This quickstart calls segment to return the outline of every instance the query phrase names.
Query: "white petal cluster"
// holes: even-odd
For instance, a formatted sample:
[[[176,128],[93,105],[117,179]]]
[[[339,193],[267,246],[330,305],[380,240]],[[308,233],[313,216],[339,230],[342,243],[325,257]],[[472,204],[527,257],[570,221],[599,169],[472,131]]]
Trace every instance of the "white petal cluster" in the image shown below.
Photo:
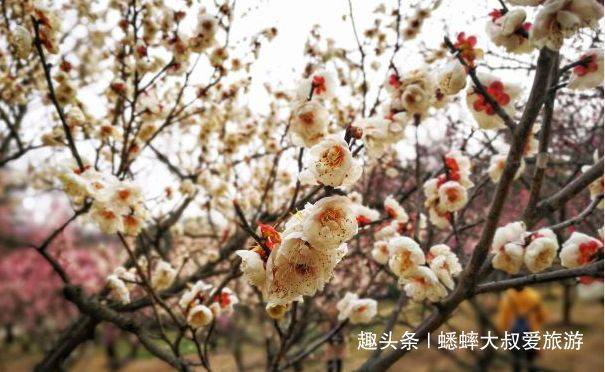
[[[307,162],[306,169],[301,172],[299,178],[303,184],[317,184],[335,187],[347,187],[353,185],[361,176],[363,169],[359,161],[354,159],[346,142],[341,138],[337,136],[330,136],[311,148],[310,152],[310,156]]]
[[[156,265],[151,278],[151,283],[152,287],[158,291],[164,290],[170,287],[174,281],[176,277],[177,272],[168,261],[160,260]]]
[[[573,69],[568,86],[570,89],[583,90],[595,88],[603,85],[604,73],[604,54],[602,48],[594,48],[588,50],[577,59],[580,61],[587,61],[585,64],[577,66]]]
[[[521,94],[522,90],[519,85],[502,81],[495,76],[484,72],[478,72],[477,76],[491,97],[495,99],[503,110],[511,116],[514,114],[514,104]],[[500,129],[505,127],[503,120],[495,112],[491,105],[486,101],[481,93],[471,86],[467,90],[467,106],[480,128],[488,130],[493,129]]]
[[[329,112],[325,107],[315,100],[309,101],[295,101],[293,109],[290,124],[290,134],[293,145],[311,147],[315,145],[326,136],[329,122]]]
[[[579,232],[573,232],[569,239],[563,243],[561,251],[559,255],[562,266],[569,268],[573,268],[585,265],[591,262],[595,257],[597,253],[603,249],[603,243],[599,240]]]
[[[198,53],[201,52],[214,44],[215,40],[215,36],[218,30],[218,18],[203,12],[198,15],[198,23],[194,35],[188,40],[189,48],[192,52]]]
[[[125,282],[115,274],[112,274],[107,277],[107,287],[109,291],[111,297],[122,304],[126,304],[130,302],[130,293]]]
[[[525,246],[524,261],[525,265],[531,273],[535,273],[543,271],[552,266],[555,257],[556,257],[559,246],[557,238],[553,231],[545,228],[546,229],[541,229],[529,236],[529,244]]]
[[[595,0],[546,0],[536,16],[530,32],[530,37],[533,44],[539,48],[546,47],[553,50],[558,50],[562,46],[565,39],[572,36],[579,30],[585,27],[595,27],[599,19],[603,18],[603,5]]]
[[[409,221],[409,217],[404,208],[394,199],[392,195],[390,195],[385,198],[384,205],[385,210],[390,217],[396,220],[404,223]]]
[[[519,272],[523,263],[524,243],[524,239],[526,231],[526,225],[522,222],[513,222],[497,229],[492,242],[492,251],[495,255],[492,261],[492,266],[497,269],[504,271],[510,274],[515,274]]]
[[[433,303],[438,301],[447,295],[447,290],[440,282],[436,274],[429,267],[423,266],[417,266],[403,281],[406,295],[416,302],[420,302],[426,299]]]
[[[212,285],[201,281],[197,281],[186,291],[182,295],[178,303],[181,310],[185,316],[189,325],[195,329],[208,325],[217,317],[221,315],[229,315],[234,311],[233,306],[239,302],[238,298],[232,290],[228,288],[222,288],[220,293],[216,293]]]
[[[467,79],[467,74],[463,65],[456,59],[448,59],[438,71],[437,76],[437,83],[441,91],[442,92],[447,95],[455,95],[466,87]]]
[[[552,230],[544,228],[532,233],[527,233],[524,222],[513,222],[496,230],[492,244],[492,251],[495,255],[492,261],[492,266],[509,274],[516,274],[520,271],[523,263],[531,273],[535,273],[543,271],[551,267],[556,256],[559,245],[557,238]]]
[[[283,238],[274,239],[275,243],[267,257],[264,250],[258,247],[251,251],[243,250],[235,251],[242,259],[242,269],[249,282],[260,289],[268,303],[267,312],[272,318],[279,318],[286,312],[290,303],[301,300],[303,296],[311,296],[323,288],[332,276],[335,267],[347,252],[347,241],[357,234],[358,226],[356,216],[352,209],[353,203],[348,197],[337,195],[323,198],[314,204],[309,204],[288,221],[282,234]]]
[[[348,319],[353,324],[367,324],[373,319],[377,312],[377,303],[375,299],[364,298],[360,299],[357,294],[347,292],[345,296],[337,304],[338,316],[338,320],[342,321]]]
[[[462,272],[462,268],[459,261],[458,256],[451,251],[450,247],[444,244],[439,244],[430,248],[428,258],[429,267],[433,270],[441,282],[449,289],[453,289],[455,284],[453,278],[457,277]]]
[[[405,112],[410,116],[417,115],[421,117],[425,117],[430,107],[440,107],[442,103],[443,95],[435,82],[431,73],[425,68],[414,69],[399,76],[396,74],[390,75],[385,85],[386,89],[389,94],[390,102],[389,106],[392,113]]]
[[[530,24],[525,22],[526,18],[526,12],[522,9],[512,9],[498,16],[494,16],[487,24],[486,29],[486,33],[494,44],[505,48],[507,52],[516,53],[526,53],[531,52],[532,48],[528,35],[528,29]]]
[[[141,189],[137,186],[124,181],[120,181],[112,175],[106,175],[92,169],[87,169],[82,172],[70,170],[60,173],[58,177],[62,184],[65,192],[75,203],[81,204],[87,199],[93,200],[90,212],[90,216],[103,232],[110,234],[120,232],[130,235],[136,235],[141,230],[147,217],[147,212],[144,207]]]
[[[453,151],[444,156],[445,162],[446,172],[437,178],[430,179],[424,183],[423,188],[425,198],[425,205],[429,211],[429,217],[432,224],[440,228],[445,228],[449,227],[451,214],[464,208],[468,201],[468,189],[474,186],[473,182],[470,180],[471,168],[471,163],[469,158],[457,151]]]
[[[356,120],[353,125],[362,130],[362,140],[368,156],[375,159],[381,157],[390,147],[403,139],[405,135],[405,126],[403,121],[396,117],[390,118],[374,117]]]

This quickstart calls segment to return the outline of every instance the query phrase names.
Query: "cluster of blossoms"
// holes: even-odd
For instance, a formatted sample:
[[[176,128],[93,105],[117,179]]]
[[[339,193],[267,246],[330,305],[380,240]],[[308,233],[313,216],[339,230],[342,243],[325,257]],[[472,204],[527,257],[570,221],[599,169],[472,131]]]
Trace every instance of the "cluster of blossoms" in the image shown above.
[[[530,272],[535,273],[543,271],[551,267],[557,254],[559,247],[557,237],[553,231],[545,227],[535,232],[527,232],[524,222],[512,222],[496,230],[492,244],[492,251],[494,255],[492,262],[493,267],[511,274],[517,274],[524,264]],[[602,242],[579,232],[574,232],[571,236],[563,245],[559,255],[562,266],[570,268],[581,266],[591,262],[603,247]]]
[[[462,269],[457,256],[453,253],[447,245],[441,244],[431,247],[426,257],[418,243],[409,237],[395,234],[386,241],[378,241],[374,249],[379,251],[372,254],[376,260],[382,263],[388,263],[390,269],[399,279],[407,295],[415,301],[419,302],[426,299],[434,303],[447,295],[446,287],[453,290],[455,284],[453,278],[459,275]],[[382,246],[389,251],[384,255]]]
[[[341,322],[347,319],[353,324],[368,324],[377,313],[377,300],[366,298],[359,298],[357,294],[349,292],[347,292],[343,298],[337,303],[338,318]]]
[[[336,265],[347,252],[346,242],[357,234],[358,226],[349,198],[342,196],[329,196],[307,206],[292,217],[286,224],[285,229],[281,234],[269,226],[263,224],[259,228],[259,233],[263,240],[263,246],[257,246],[251,250],[240,250],[236,252],[242,259],[242,269],[249,283],[259,288],[267,300],[267,312],[271,317],[279,318],[284,315],[292,301],[301,301],[303,296],[311,296],[323,288],[332,275]]]
[[[492,244],[492,251],[494,255],[492,262],[493,267],[511,274],[515,274],[519,272],[523,264],[533,273],[543,271],[551,266],[558,250],[558,242],[555,234],[549,229],[542,229],[534,233],[527,233],[524,222],[513,222],[496,230]]]
[[[424,183],[423,188],[426,199],[425,204],[429,211],[429,218],[432,224],[440,228],[444,228],[448,227],[451,221],[452,213],[459,211],[466,206],[468,199],[468,195],[467,190],[474,185],[469,177],[471,173],[471,163],[469,158],[456,151],[451,151],[444,158],[445,173],[436,178],[430,179]]]
[[[128,270],[121,266],[116,268],[112,274],[107,277],[107,287],[110,292],[110,296],[115,300],[124,304],[131,302],[131,292],[136,284],[140,284],[144,281],[140,278],[140,273],[136,267],[132,267]],[[168,261],[161,260],[157,260],[151,272],[150,286],[157,291],[162,291],[168,289],[174,282],[177,276],[177,272]],[[144,272],[149,268],[147,259],[140,258],[137,265]]]
[[[83,172],[78,168],[65,170],[59,174],[59,178],[67,195],[77,204],[82,204],[89,200],[93,201],[89,215],[102,231],[108,234],[119,232],[129,235],[137,235],[144,225],[148,213],[143,204],[143,196],[140,188],[128,182],[118,180],[115,176],[104,174],[95,170],[91,166],[86,166]]]
[[[211,285],[198,280],[194,285],[181,296],[178,305],[186,319],[188,324],[191,328],[196,329],[203,327],[209,324],[217,317],[221,315],[229,315],[233,313],[234,307],[239,301],[235,293],[229,288],[221,288],[220,292]]]

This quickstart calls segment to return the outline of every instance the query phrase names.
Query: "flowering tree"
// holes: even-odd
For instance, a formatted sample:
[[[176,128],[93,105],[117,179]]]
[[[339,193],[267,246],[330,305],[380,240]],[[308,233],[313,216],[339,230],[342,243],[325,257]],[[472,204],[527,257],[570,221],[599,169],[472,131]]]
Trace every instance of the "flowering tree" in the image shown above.
[[[603,50],[596,29],[604,8],[597,0],[548,0],[495,2],[483,15],[487,32],[476,35],[459,30],[442,34],[430,45],[420,37],[430,23],[441,25],[447,4],[425,2],[380,4],[370,16],[374,22],[363,33],[352,1],[345,2],[355,48],[343,49],[314,29],[305,47],[304,75],[284,89],[268,83],[264,88],[270,102],[265,110],[254,109],[249,76],[263,47],[279,33],[268,27],[235,44],[230,36],[239,11],[234,2],[164,4],[145,0],[111,0],[105,5],[90,1],[40,3],[6,0],[2,2],[2,130],[0,160],[4,195],[14,195],[10,180],[29,161],[27,189],[62,189],[74,211],[40,242],[31,243],[60,280],[63,295],[80,313],[38,364],[38,370],[54,370],[104,322],[136,337],[145,350],[177,369],[212,368],[211,345],[223,326],[242,312],[264,329],[267,368],[275,371],[299,365],[350,324],[378,323],[388,332],[398,323],[407,303],[420,304],[429,314],[409,328],[420,340],[444,324],[463,301],[509,288],[584,276],[603,277],[601,218],[595,212],[603,207]],[[85,292],[69,268],[70,261],[49,248],[73,224],[81,224],[116,238],[126,254],[96,293]],[[402,349],[374,353],[360,369],[386,370],[409,351]],[[378,300],[395,291],[396,305],[385,315]],[[195,345],[195,357],[181,354],[185,342]],[[415,68],[403,55],[412,51],[421,62]],[[331,325],[317,336],[317,326]],[[227,327],[253,326],[231,322]]]

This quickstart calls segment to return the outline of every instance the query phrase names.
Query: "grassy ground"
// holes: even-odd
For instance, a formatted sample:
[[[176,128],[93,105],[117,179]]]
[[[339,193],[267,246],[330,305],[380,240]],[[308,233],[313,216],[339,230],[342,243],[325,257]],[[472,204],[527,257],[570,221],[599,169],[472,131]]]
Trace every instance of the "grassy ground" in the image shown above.
[[[561,326],[561,302],[558,288],[543,289],[544,301],[550,316],[543,330],[556,330],[560,332],[578,330],[584,334],[581,351],[541,351],[538,365],[546,371],[603,371],[603,305],[599,302],[576,302],[572,311],[573,326]],[[475,359],[472,354],[463,350],[454,351],[454,357],[437,350],[434,340],[431,349],[426,349],[426,340],[418,349],[399,361],[391,370],[396,371],[405,371],[412,370],[416,372],[464,371],[469,369],[461,366],[454,359],[474,365]],[[22,354],[13,350],[3,350],[0,354],[0,372],[29,371],[41,355]],[[82,355],[70,370],[91,372],[107,370],[105,357],[102,351],[93,347],[89,347],[82,351]],[[442,329],[446,331],[457,330],[479,330],[470,304],[465,303]],[[357,351],[357,335],[362,328],[346,329],[348,340],[348,350],[344,368],[347,372],[358,366],[369,356],[371,351]],[[122,371],[133,372],[152,372],[171,371],[170,367],[144,353],[140,353],[138,358],[124,367]],[[232,371],[236,370],[233,358],[228,352],[219,351],[212,354],[212,365],[216,371]],[[244,349],[244,358],[246,365],[263,366],[264,352],[252,349]],[[324,371],[322,352],[319,352],[305,363],[305,371]],[[491,367],[492,372],[510,370],[510,363],[505,353],[500,353]],[[496,295],[484,295],[481,300],[484,310],[492,317],[497,301]],[[415,324],[422,314],[410,307],[406,320]],[[362,327],[366,331],[371,330],[378,334],[382,332],[381,327]],[[399,337],[404,330],[402,326],[393,331],[393,338]],[[383,304],[381,313],[385,315],[389,313],[389,306]],[[261,366],[249,370],[263,370]],[[436,341],[437,332],[432,335]]]

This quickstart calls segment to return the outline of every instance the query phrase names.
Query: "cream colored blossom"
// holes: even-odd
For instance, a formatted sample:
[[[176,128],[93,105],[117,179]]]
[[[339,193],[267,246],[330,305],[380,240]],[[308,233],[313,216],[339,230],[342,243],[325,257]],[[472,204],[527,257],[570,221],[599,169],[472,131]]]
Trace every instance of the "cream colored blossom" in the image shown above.
[[[597,239],[591,237],[585,234],[578,232],[573,232],[569,239],[563,243],[559,256],[561,261],[562,266],[569,268],[573,268],[585,265],[591,262],[595,257],[597,253],[603,250],[603,243]]]
[[[490,39],[495,45],[503,47],[507,51],[513,53],[527,53],[531,51],[532,47],[527,34],[529,24],[525,22],[526,14],[523,9],[512,9],[498,17],[494,17],[487,23],[486,32]]]
[[[497,183],[499,182],[502,174],[506,165],[507,153],[502,153],[494,155],[490,158],[490,164],[488,168],[488,173],[492,182]],[[519,167],[515,175],[514,179],[518,179],[523,173],[525,169],[525,160],[521,159]]]
[[[400,141],[404,138],[404,126],[402,122],[397,120],[392,120],[384,118],[374,117],[364,119],[360,119],[354,122],[353,126],[360,128],[362,131],[362,140],[367,153],[372,158],[379,158],[394,144]]]
[[[361,176],[363,169],[360,163],[354,159],[345,141],[339,137],[333,136],[325,139],[313,147],[311,149],[306,169],[302,171],[299,177],[303,184],[318,184],[336,187],[347,187],[353,185]]]
[[[530,32],[530,37],[533,44],[540,48],[547,47],[553,50],[557,50],[563,45],[564,39],[572,36],[580,29],[586,27],[595,27],[599,19],[603,18],[603,5],[595,0],[546,0],[536,16],[535,20]]]
[[[408,237],[398,236],[388,241],[390,254],[389,265],[392,272],[400,278],[404,278],[410,274],[418,265],[423,265],[425,262],[425,257],[424,253],[417,242]]]
[[[531,241],[530,242],[525,249],[524,260],[526,266],[530,272],[535,273],[543,271],[552,266],[553,261],[557,254],[558,247],[559,247],[556,235],[549,229],[541,229],[530,236]]]
[[[170,263],[162,260],[157,263],[155,268],[152,274],[151,281],[152,287],[158,291],[164,290],[170,287],[174,281],[177,273]]]
[[[312,147],[322,140],[326,136],[329,122],[329,115],[328,110],[324,108],[321,104],[316,101],[300,101],[294,104],[289,130],[293,144],[299,146]]]
[[[339,312],[338,319],[341,321],[348,319],[353,324],[366,324],[370,322],[377,313],[377,302],[373,299],[359,299],[357,295],[348,291],[344,297],[337,304],[337,309]]]
[[[388,242],[384,241],[375,241],[371,253],[372,256],[375,261],[383,265],[388,263],[390,255],[389,250],[389,246]]]
[[[128,289],[124,281],[119,278],[114,274],[107,276],[107,288],[109,289],[111,297],[123,304],[126,304],[130,302],[130,294]]]
[[[355,216],[351,207],[351,203],[347,197],[335,195],[321,199],[313,205],[307,205],[306,209],[310,209],[302,223],[303,227],[303,238],[312,245],[321,248],[332,249],[349,240],[358,233],[358,225]]]
[[[583,90],[595,88],[603,85],[604,67],[604,54],[602,48],[594,48],[588,50],[577,59],[580,61],[588,60],[585,64],[576,66],[572,70],[572,72],[568,86],[570,89]]]
[[[245,277],[249,283],[255,286],[260,289],[264,288],[266,271],[265,270],[264,263],[261,257],[257,252],[249,250],[238,250],[234,253],[241,257],[242,261],[241,267]]]
[[[409,218],[404,208],[390,195],[385,198],[384,207],[388,215],[392,218],[404,223],[408,221]]]
[[[187,322],[192,328],[196,329],[200,328],[209,324],[213,321],[214,317],[213,313],[207,306],[203,305],[196,305],[189,310],[187,314]]]
[[[484,72],[478,72],[477,76],[488,93],[509,116],[514,116],[514,103],[519,97],[522,91],[521,87],[512,83],[504,82],[495,76]],[[466,99],[468,108],[481,129],[499,129],[505,127],[503,120],[496,114],[495,110],[475,88],[472,86],[467,89],[467,95]]]
[[[442,92],[447,95],[455,95],[463,89],[465,88],[467,81],[467,74],[465,69],[457,59],[450,59],[438,70],[437,83]]]
[[[419,266],[410,272],[410,273],[403,281],[405,294],[417,303],[427,299],[432,302],[436,302],[443,298],[447,295],[447,291],[444,286],[440,283],[438,278],[434,272],[429,268],[425,266]]]
[[[346,243],[334,249],[327,250],[313,246],[303,239],[301,233],[293,233],[283,239],[279,247],[271,252],[267,264],[267,279],[265,284],[268,302],[272,304],[285,304],[293,301],[302,296],[311,296],[323,288],[327,281],[331,278],[335,266],[342,258],[347,250]]]

